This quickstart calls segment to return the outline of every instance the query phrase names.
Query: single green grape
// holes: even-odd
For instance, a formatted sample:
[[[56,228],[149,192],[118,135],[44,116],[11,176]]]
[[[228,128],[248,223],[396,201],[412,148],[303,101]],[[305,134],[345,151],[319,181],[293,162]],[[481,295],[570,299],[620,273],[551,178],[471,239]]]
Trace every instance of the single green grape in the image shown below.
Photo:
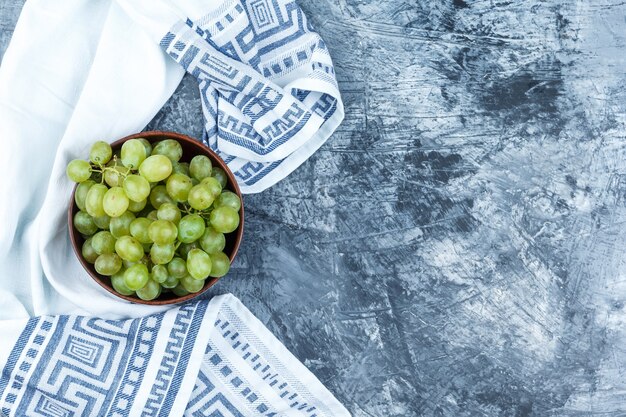
[[[203,155],[196,155],[191,161],[189,167],[190,175],[194,178],[200,181],[207,177],[211,176],[212,169],[212,165],[211,161],[207,156]]]
[[[205,221],[200,215],[196,214],[190,214],[183,217],[180,221],[178,225],[178,241],[185,243],[189,243],[193,242],[197,240],[203,235],[206,226]]]
[[[123,236],[127,236],[130,235],[130,225],[136,217],[132,212],[128,211],[119,216],[111,219],[109,226],[109,230],[116,239],[118,239]]]
[[[114,252],[116,240],[113,236],[109,231],[101,231],[96,233],[92,238],[91,244],[96,253],[100,255],[105,254],[110,254]]]
[[[157,185],[152,189],[150,193],[149,200],[152,206],[156,209],[160,208],[161,204],[168,203],[174,204],[175,202],[169,195],[166,189],[166,185]]]
[[[177,173],[182,174],[186,176],[190,176],[189,168],[189,164],[187,163],[176,162],[172,162],[173,168],[172,174]]]
[[[212,266],[211,259],[209,255],[205,252],[200,249],[192,249],[188,254],[186,263],[187,269],[190,275],[195,279],[199,280],[203,280],[207,278],[210,274]]]
[[[214,196],[208,187],[202,184],[199,184],[192,187],[188,195],[188,202],[191,207],[197,210],[204,210],[210,207],[214,200]]]
[[[149,279],[147,283],[141,288],[136,291],[136,295],[141,299],[146,301],[153,300],[159,296],[161,292],[161,287],[159,283],[151,279]]]
[[[111,283],[115,291],[122,295],[129,296],[134,294],[134,291],[131,290],[126,286],[124,278],[125,270],[121,269],[119,272],[111,276]]]
[[[147,244],[152,243],[149,233],[149,227],[152,222],[153,221],[144,217],[139,217],[131,222],[129,230],[132,237],[136,238],[140,243]]]
[[[152,155],[144,160],[139,167],[139,171],[140,175],[150,182],[158,182],[166,179],[172,173],[172,164],[169,158],[163,155]]]
[[[165,220],[169,221],[178,226],[181,219],[181,213],[179,208],[175,204],[169,203],[163,203],[157,211],[157,218],[160,220]]]
[[[179,161],[182,156],[183,152],[182,147],[176,140],[170,139],[165,140],[161,141],[155,145],[152,151],[152,155],[163,155],[169,158],[173,162]]]
[[[80,183],[79,183],[76,189],[74,197],[76,204],[80,210],[85,211],[86,209],[86,197],[89,190],[95,183],[93,180],[89,179]]]
[[[124,282],[129,290],[134,291],[144,287],[147,283],[150,278],[147,266],[142,263],[138,263],[131,266],[125,271],[124,276]]]
[[[139,175],[134,174],[127,176],[123,183],[123,187],[126,194],[130,200],[136,202],[140,202],[148,198],[150,194],[151,189],[150,184],[145,178]]]
[[[128,210],[134,213],[136,213],[140,212],[146,207],[147,203],[147,199],[144,199],[138,202],[132,201],[134,200],[129,199],[129,205]]]
[[[163,288],[171,289],[177,287],[175,286],[179,285],[179,279],[176,278],[170,275],[166,280],[162,283],[161,284]]]
[[[111,217],[105,214],[102,216],[98,216],[93,218],[94,222],[98,227],[100,229],[105,230],[109,229]]]
[[[92,171],[91,166],[88,162],[83,160],[75,159],[68,164],[66,168],[66,174],[71,181],[78,183],[88,180],[91,176]]]
[[[92,243],[92,238],[88,238],[83,244],[81,250],[82,257],[88,262],[91,264],[94,264],[99,255],[98,254],[94,249],[91,243]]]
[[[98,231],[98,227],[94,222],[92,217],[87,213],[83,211],[79,211],[74,215],[73,223],[76,229],[82,234],[88,236],[92,235]]]
[[[154,221],[158,220],[158,211],[153,209],[153,210],[150,211],[146,216],[149,220]]]
[[[111,187],[115,187],[122,186],[125,177],[130,171],[128,168],[121,165],[111,165],[112,161],[107,164],[113,166],[106,166],[104,173],[104,179],[107,184]]]
[[[225,206],[221,206],[213,210],[210,215],[210,223],[213,228],[217,231],[224,233],[228,233],[232,232],[238,228],[240,220],[238,212],[233,209],[233,208]]]
[[[219,252],[223,251],[226,242],[224,234],[216,231],[213,227],[207,226],[202,236],[198,241],[201,247],[206,253],[210,254]]]
[[[222,206],[232,207],[235,211],[239,211],[241,207],[241,201],[239,197],[234,193],[230,191],[223,191],[215,201],[213,205],[216,208]]]
[[[188,274],[187,268],[186,267],[186,263],[184,259],[178,257],[174,257],[167,265],[167,270],[170,275],[180,279]]]
[[[143,247],[139,241],[134,238],[130,236],[122,236],[116,241],[115,246],[115,252],[123,259],[130,262],[137,262],[141,260],[144,256],[144,252]]]
[[[179,280],[181,285],[187,292],[192,293],[196,293],[200,291],[204,287],[205,281],[203,280],[194,279],[193,277],[189,275]]]
[[[105,194],[103,201],[103,206],[106,214],[112,217],[118,217],[127,211],[129,204],[129,200],[124,191],[122,187],[111,187]]]
[[[209,255],[211,259],[212,265],[210,276],[213,277],[221,277],[227,274],[230,268],[230,259],[225,253],[221,252],[217,252]]]
[[[205,177],[201,182],[201,184],[205,186],[209,191],[214,198],[214,199],[218,197],[222,191],[222,187],[218,180],[214,177]]]
[[[187,175],[180,173],[174,173],[167,179],[166,186],[166,190],[169,196],[173,199],[178,202],[183,202],[187,201],[189,193],[193,186],[192,181]]]
[[[228,178],[226,173],[223,169],[218,167],[214,167],[212,170],[212,176],[217,179],[223,189],[226,186]]]
[[[173,287],[172,291],[176,296],[181,297],[188,295],[190,293],[181,285],[183,284],[179,284],[174,288]]]
[[[164,265],[159,264],[152,266],[152,279],[161,284],[161,283],[165,282],[168,278],[169,277],[168,270]]]
[[[98,257],[95,262],[95,269],[100,275],[110,276],[118,272],[122,267],[122,260],[117,254],[109,253],[107,254],[103,254]]]
[[[122,164],[126,167],[130,169],[137,169],[146,158],[150,154],[146,154],[146,148],[140,140],[136,139],[131,139],[123,143],[121,150],[121,156]]]
[[[89,188],[85,201],[85,206],[87,213],[93,217],[101,216],[106,214],[104,210],[103,204],[103,200],[106,193],[108,189],[105,185],[101,184],[96,184]]]
[[[173,244],[160,244],[154,243],[150,249],[150,258],[154,264],[159,264],[161,265],[169,263],[173,259],[175,252],[175,248]]]
[[[174,243],[178,234],[177,228],[172,222],[165,220],[156,220],[150,224],[148,230],[150,238],[154,243],[162,245]]]
[[[90,159],[93,163],[103,165],[107,163],[111,158],[113,153],[111,146],[107,143],[103,141],[96,141],[92,146],[90,152]]]

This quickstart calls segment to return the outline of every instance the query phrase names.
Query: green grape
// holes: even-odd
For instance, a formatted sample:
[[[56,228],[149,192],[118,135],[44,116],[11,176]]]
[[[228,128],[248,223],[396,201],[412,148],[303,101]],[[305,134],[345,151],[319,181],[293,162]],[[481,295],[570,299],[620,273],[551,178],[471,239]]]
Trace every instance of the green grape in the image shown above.
[[[75,159],[68,164],[66,168],[66,174],[71,181],[78,183],[80,183],[89,179],[91,175],[92,171],[91,166],[88,162],[83,160]]]
[[[138,140],[144,145],[145,151],[146,156],[151,155],[153,147],[152,146],[152,145],[147,139],[143,138],[137,138],[137,140]]]
[[[117,254],[107,253],[108,254],[103,254],[98,257],[95,262],[95,268],[98,273],[106,276],[110,276],[118,272],[122,267],[122,260]]]
[[[150,193],[149,199],[152,206],[157,210],[162,204],[166,203],[170,203],[174,204],[175,202],[169,195],[166,189],[166,185],[156,185]]]
[[[129,199],[129,205],[128,210],[134,213],[136,213],[140,212],[146,207],[147,203],[147,199],[144,199],[138,202],[132,201],[134,200]]]
[[[179,161],[182,156],[183,152],[182,147],[176,140],[170,139],[165,140],[161,141],[155,145],[152,151],[152,155],[162,155],[166,156],[173,162]]]
[[[129,296],[134,294],[134,291],[131,290],[126,286],[124,278],[125,270],[121,269],[119,272],[111,276],[111,283],[115,291],[122,295]]]
[[[179,285],[179,279],[176,278],[171,276],[167,276],[169,277],[162,283],[161,284],[163,288],[171,289],[177,287],[175,286]]]
[[[202,185],[206,186],[209,191],[214,198],[218,197],[222,191],[222,187],[218,180],[216,178],[212,177],[205,177],[201,182]]]
[[[165,282],[168,278],[169,277],[168,270],[164,265],[157,264],[152,267],[152,279],[157,282],[161,283]]]
[[[104,196],[108,190],[106,186],[102,184],[94,184],[89,190],[86,197],[85,202],[85,207],[88,214],[94,217],[102,216],[106,214],[104,210],[103,203]]]
[[[230,207],[223,206],[214,209],[210,215],[210,223],[213,228],[217,231],[224,233],[228,233],[232,232],[237,229],[240,220],[239,215],[237,211]]]
[[[214,200],[214,196],[211,192],[210,189],[202,184],[199,184],[192,187],[188,195],[188,202],[191,207],[197,210],[204,210],[210,207]]]
[[[156,244],[156,243],[151,246],[150,251],[150,258],[154,264],[158,264],[161,265],[169,263],[173,259],[175,252],[175,248],[173,244]]]
[[[146,199],[150,194],[151,189],[150,184],[145,178],[139,175],[134,174],[126,177],[123,183],[123,187],[125,192],[129,199],[135,202],[140,202]]]
[[[122,187],[113,187],[108,190],[105,194],[103,201],[103,206],[106,213],[108,215],[111,217],[118,217],[127,211],[129,204],[129,200],[124,191]]]
[[[110,254],[114,252],[116,240],[113,236],[109,231],[101,231],[96,233],[92,238],[91,244],[96,253],[100,255],[105,254]]]
[[[153,221],[144,217],[139,217],[131,222],[129,230],[132,237],[136,239],[141,243],[147,244],[152,243],[149,233],[149,227],[152,222]]]
[[[143,247],[139,241],[134,238],[130,236],[122,236],[116,241],[115,246],[115,250],[118,255],[123,259],[130,262],[137,262],[141,260],[144,256],[144,252]]]
[[[98,216],[93,218],[94,222],[98,227],[99,229],[106,230],[110,228],[110,222],[111,218],[107,215],[105,214],[102,216]]]
[[[197,214],[191,214],[183,217],[180,221],[178,227],[178,240],[184,243],[189,243],[193,242],[197,240],[203,235],[206,226],[203,218]]]
[[[122,164],[126,167],[133,169],[137,169],[140,165],[146,158],[150,154],[146,154],[146,148],[142,142],[137,139],[131,139],[123,143],[121,150],[121,156]]]
[[[182,174],[186,176],[190,176],[189,169],[189,164],[187,163],[176,162],[172,162],[173,168],[173,173],[177,173]]]
[[[209,255],[211,259],[212,265],[210,276],[213,277],[221,277],[227,274],[230,268],[230,260],[226,254],[222,252],[217,252]]]
[[[181,213],[179,208],[175,204],[169,203],[163,203],[157,211],[157,215],[158,219],[163,220],[167,220],[177,225],[179,224],[181,217]]]
[[[173,287],[172,292],[179,297],[182,297],[187,295],[190,293],[181,285],[183,284],[179,284],[174,288]]]
[[[98,254],[94,249],[91,243],[92,243],[92,238],[88,238],[83,244],[81,250],[82,256],[88,263],[93,264],[94,264],[96,260],[99,255]]]
[[[131,266],[125,271],[124,276],[124,282],[129,290],[134,291],[144,287],[147,283],[150,278],[147,266],[141,263],[139,263]]]
[[[109,229],[113,236],[118,239],[123,236],[128,236],[130,233],[130,225],[136,217],[132,212],[128,211],[119,216],[114,218],[110,219]]]
[[[202,280],[206,279],[209,275],[211,271],[212,265],[210,256],[206,253],[200,249],[192,249],[188,254],[186,263],[187,269],[190,275],[195,279]]]
[[[73,223],[75,227],[81,234],[89,236],[97,232],[98,228],[94,222],[92,217],[87,213],[83,211],[79,211],[74,215]]]
[[[189,170],[192,177],[200,181],[207,177],[211,177],[212,165],[211,160],[207,156],[203,155],[196,155],[191,161],[189,166]]]
[[[163,155],[153,155],[145,159],[139,167],[139,171],[140,175],[150,182],[158,182],[166,179],[172,173],[172,164],[169,158]]]
[[[150,211],[146,216],[149,220],[154,221],[158,220],[158,211],[153,209],[153,210]]]
[[[180,279],[188,274],[185,260],[178,257],[175,257],[168,263],[167,268],[169,275],[173,276]]]
[[[130,171],[128,168],[120,165],[115,165],[111,166],[108,166],[105,168],[104,175],[105,182],[111,187],[117,187],[122,186],[125,177]],[[111,164],[112,162],[108,163]]]
[[[122,259],[123,264],[125,268],[129,268],[131,266],[139,263],[149,266],[150,262],[151,262],[147,256],[143,256],[139,261],[135,262],[130,261]]]
[[[89,190],[95,183],[93,180],[88,179],[88,180],[81,182],[76,188],[74,199],[75,197],[75,202],[79,209],[85,211],[86,207],[85,203],[87,194]]]
[[[232,207],[235,211],[239,211],[241,206],[241,201],[239,197],[234,193],[230,191],[223,191],[215,201],[213,206],[216,208],[222,206]]]
[[[151,279],[146,283],[146,285],[136,291],[136,295],[141,299],[146,301],[153,300],[159,296],[161,291],[161,288],[159,283]]]
[[[197,242],[192,242],[194,243],[185,244],[187,243],[182,243],[179,247],[178,252],[183,259],[187,259],[188,255],[189,252],[193,249],[199,249],[200,247],[199,243]]]
[[[169,196],[178,202],[183,202],[187,201],[189,193],[193,186],[192,181],[187,175],[179,173],[174,173],[167,179],[166,186],[166,190]]]
[[[102,141],[96,141],[92,146],[90,152],[90,159],[93,163],[103,165],[107,163],[111,159],[112,155],[112,150],[111,146],[107,143]]]
[[[202,236],[198,241],[201,247],[206,253],[211,254],[223,251],[226,242],[224,233],[218,232],[210,226],[207,226]]]
[[[203,288],[205,284],[205,280],[198,280],[188,275],[180,280],[180,283],[183,288],[190,293],[195,293],[199,292]]]
[[[154,243],[162,245],[173,243],[175,241],[178,234],[177,228],[172,222],[165,220],[156,220],[151,223],[148,229],[149,234],[150,238]]]
[[[212,177],[216,178],[220,184],[223,189],[225,187],[227,183],[228,177],[226,173],[223,169],[218,167],[214,167],[212,170]]]

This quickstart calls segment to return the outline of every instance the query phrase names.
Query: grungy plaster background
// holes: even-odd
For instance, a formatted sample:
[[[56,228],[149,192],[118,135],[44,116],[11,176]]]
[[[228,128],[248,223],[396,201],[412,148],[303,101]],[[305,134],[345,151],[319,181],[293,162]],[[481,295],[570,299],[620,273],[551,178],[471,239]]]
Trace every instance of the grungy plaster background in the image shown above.
[[[618,0],[300,0],[333,54],[346,106],[346,121],[328,143],[295,173],[263,194],[246,196],[247,235],[233,272],[212,293],[234,292],[302,360],[357,417],[451,416],[626,416],[626,3]],[[200,137],[202,128],[200,104],[194,81],[186,77],[176,93],[148,127],[174,130]],[[24,0],[0,0],[0,57],[6,48]]]

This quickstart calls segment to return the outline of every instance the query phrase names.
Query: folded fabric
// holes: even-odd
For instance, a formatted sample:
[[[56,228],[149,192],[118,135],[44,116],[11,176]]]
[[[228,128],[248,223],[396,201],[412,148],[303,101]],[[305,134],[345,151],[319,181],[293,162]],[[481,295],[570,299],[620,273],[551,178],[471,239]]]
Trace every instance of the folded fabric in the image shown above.
[[[28,320],[11,354],[0,379],[0,411],[6,416],[95,416],[202,416],[239,417],[264,416],[339,417],[350,415],[305,367],[294,358],[276,338],[232,295],[223,295],[211,300],[188,304],[166,312],[138,319],[112,321],[76,316],[44,316]]]

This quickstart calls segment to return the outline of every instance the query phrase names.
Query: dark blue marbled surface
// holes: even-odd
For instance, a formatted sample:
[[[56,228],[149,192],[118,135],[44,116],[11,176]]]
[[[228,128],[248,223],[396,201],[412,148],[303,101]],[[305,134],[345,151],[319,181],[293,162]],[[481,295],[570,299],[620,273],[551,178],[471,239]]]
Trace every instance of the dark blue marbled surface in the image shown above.
[[[234,292],[329,388],[356,416],[626,416],[626,407],[626,93],[626,3],[607,0],[500,1],[496,0],[301,0],[301,4],[331,48],[346,107],[346,121],[326,145],[291,176],[263,194],[246,196],[247,236],[232,274],[215,288],[213,293]],[[200,136],[203,122],[195,82],[186,77],[174,96],[149,126]],[[6,49],[23,0],[0,0],[0,56]]]

